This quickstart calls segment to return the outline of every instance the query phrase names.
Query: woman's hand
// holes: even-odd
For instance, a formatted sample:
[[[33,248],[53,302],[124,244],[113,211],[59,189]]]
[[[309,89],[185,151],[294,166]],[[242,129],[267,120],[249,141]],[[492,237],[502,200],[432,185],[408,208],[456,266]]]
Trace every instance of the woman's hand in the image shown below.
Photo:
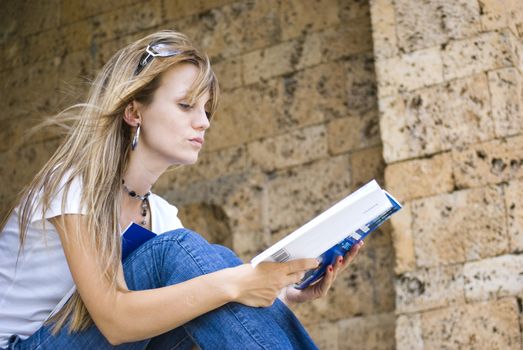
[[[244,264],[227,270],[229,274],[227,280],[230,284],[232,291],[232,300],[249,306],[258,307],[271,306],[283,288],[298,282],[302,279],[306,271],[317,267],[319,263],[316,259],[299,259],[283,263],[276,263],[268,262],[260,263],[255,269],[249,264]]]
[[[344,257],[339,256],[334,264],[327,267],[326,273],[322,279],[316,283],[302,290],[297,289],[292,286],[287,286],[283,291],[284,302],[290,304],[295,303],[299,303],[315,299],[326,296],[327,293],[331,287],[339,272],[343,271],[353,260],[357,255],[364,243],[361,241],[355,245],[346,253]]]

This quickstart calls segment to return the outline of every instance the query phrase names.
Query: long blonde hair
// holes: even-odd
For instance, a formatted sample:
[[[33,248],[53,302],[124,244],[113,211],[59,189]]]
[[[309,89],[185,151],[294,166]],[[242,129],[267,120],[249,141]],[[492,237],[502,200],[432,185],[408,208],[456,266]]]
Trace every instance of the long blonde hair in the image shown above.
[[[161,31],[142,38],[118,51],[105,65],[92,84],[85,103],[75,105],[44,122],[44,125],[68,125],[69,129],[64,140],[54,154],[20,194],[19,208],[20,252],[22,252],[30,219],[40,202],[42,215],[47,211],[54,196],[65,183],[61,211],[65,213],[65,203],[71,183],[76,177],[82,180],[81,206],[86,212],[86,231],[81,234],[88,237],[86,244],[97,253],[94,258],[100,271],[116,288],[120,288],[116,279],[121,257],[121,245],[119,228],[121,180],[128,164],[133,129],[123,121],[124,109],[133,99],[146,105],[151,102],[155,91],[159,87],[163,73],[178,64],[189,62],[199,68],[199,74],[188,94],[190,104],[207,92],[211,95],[208,106],[211,118],[216,111],[219,91],[218,83],[207,56],[196,49],[183,34],[173,31]],[[62,309],[49,320],[55,322],[53,332],[57,332],[70,319],[70,331],[84,330],[93,323],[77,291]],[[178,54],[168,57],[154,57],[140,73],[134,74],[147,45],[152,43],[163,43]],[[13,207],[4,221],[12,213]]]

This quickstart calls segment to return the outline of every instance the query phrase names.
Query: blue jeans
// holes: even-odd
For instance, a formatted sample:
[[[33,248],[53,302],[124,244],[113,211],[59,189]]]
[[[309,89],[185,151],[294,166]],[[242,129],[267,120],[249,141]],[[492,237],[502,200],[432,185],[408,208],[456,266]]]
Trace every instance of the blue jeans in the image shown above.
[[[191,349],[194,344],[203,349],[317,349],[303,327],[291,311],[278,299],[271,307],[255,308],[232,302],[196,318],[180,327],[153,338],[112,347],[94,325],[84,331],[69,334],[67,327],[63,327],[55,337],[51,333],[52,325],[45,325],[27,339],[21,340],[15,335],[10,338],[9,350],[86,349]],[[158,236],[146,242],[127,257],[123,264],[126,282],[130,290],[141,290],[157,288],[182,282],[198,276],[241,264],[241,260],[226,247],[211,244],[197,234],[187,229],[178,229]]]

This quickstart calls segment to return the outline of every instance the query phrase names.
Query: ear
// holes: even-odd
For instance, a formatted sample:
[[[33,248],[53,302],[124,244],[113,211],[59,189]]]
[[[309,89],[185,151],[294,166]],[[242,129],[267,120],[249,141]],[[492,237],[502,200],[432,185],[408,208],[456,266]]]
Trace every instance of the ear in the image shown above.
[[[133,100],[133,101],[128,104],[125,109],[123,118],[125,122],[129,125],[133,127],[136,127],[137,125],[142,123],[141,116],[138,110],[138,106],[137,102]]]

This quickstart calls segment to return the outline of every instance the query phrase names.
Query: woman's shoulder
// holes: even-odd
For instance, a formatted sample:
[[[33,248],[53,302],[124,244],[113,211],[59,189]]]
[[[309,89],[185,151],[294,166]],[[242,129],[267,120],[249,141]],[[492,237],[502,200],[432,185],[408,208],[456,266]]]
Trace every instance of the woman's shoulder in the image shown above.
[[[156,230],[160,232],[164,232],[170,230],[183,227],[181,222],[178,217],[178,211],[177,207],[171,204],[166,200],[160,196],[153,193],[149,198],[152,209],[153,217],[153,224]]]
[[[176,206],[170,203],[162,197],[154,193],[152,193],[150,197],[150,200],[154,201],[155,206],[157,210],[173,212],[177,215],[178,210]]]

